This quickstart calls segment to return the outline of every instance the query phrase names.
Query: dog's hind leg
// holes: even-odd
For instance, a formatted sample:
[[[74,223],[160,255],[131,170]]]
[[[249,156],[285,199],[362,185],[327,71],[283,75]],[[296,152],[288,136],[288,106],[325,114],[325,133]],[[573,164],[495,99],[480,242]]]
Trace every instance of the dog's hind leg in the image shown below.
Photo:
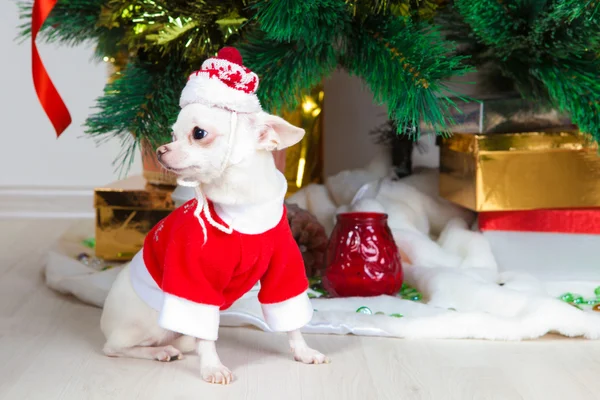
[[[146,359],[155,360],[165,362],[177,360],[181,359],[183,356],[180,350],[171,345],[155,347],[148,346],[119,347],[107,341],[103,349],[104,354],[110,357],[124,357]]]
[[[117,277],[105,302],[101,322],[101,328],[106,338],[106,343],[102,351],[108,356],[115,357],[127,357],[147,359],[162,361],[170,361],[182,358],[182,350],[173,345],[180,335],[164,329],[158,325],[158,312],[150,307],[138,297],[131,285],[128,266],[126,266]]]

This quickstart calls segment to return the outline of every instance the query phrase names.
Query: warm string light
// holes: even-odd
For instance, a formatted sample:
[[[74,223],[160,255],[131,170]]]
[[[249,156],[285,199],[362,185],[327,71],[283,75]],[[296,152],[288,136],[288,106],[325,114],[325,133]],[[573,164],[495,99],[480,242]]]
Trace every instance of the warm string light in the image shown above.
[[[312,126],[314,121],[321,113],[322,109],[321,105],[324,98],[324,91],[320,90],[316,96],[310,95],[303,95],[301,105],[303,126]],[[297,168],[295,184],[297,188],[302,188],[304,179],[306,172],[307,158],[310,145],[308,141],[311,138],[307,138],[300,143],[300,154],[297,163]]]
[[[121,76],[122,71],[125,67],[127,63],[128,58],[126,54],[122,53],[114,57],[104,56],[103,61],[108,64],[109,72],[108,84],[112,82]]]

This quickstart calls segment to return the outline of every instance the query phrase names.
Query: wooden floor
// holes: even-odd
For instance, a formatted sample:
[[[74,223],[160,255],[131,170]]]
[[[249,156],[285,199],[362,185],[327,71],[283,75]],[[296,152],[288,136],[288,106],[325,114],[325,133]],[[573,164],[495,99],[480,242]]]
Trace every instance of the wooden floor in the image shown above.
[[[384,399],[481,400],[485,399],[600,400],[600,342],[547,337],[539,341],[515,343],[472,341],[406,340],[345,336],[307,336],[308,343],[330,355],[333,362],[328,365],[303,365],[293,361],[287,351],[285,337],[243,328],[222,329],[218,345],[223,362],[234,371],[237,380],[228,387],[214,386],[201,381],[197,372],[198,359],[194,356],[168,364],[143,360],[111,359],[100,354],[103,339],[99,329],[100,310],[52,292],[43,283],[42,269],[48,248],[73,221],[57,220],[0,220],[0,399],[20,400],[25,399],[126,399],[159,400],[182,399],[283,399],[287,400]]]

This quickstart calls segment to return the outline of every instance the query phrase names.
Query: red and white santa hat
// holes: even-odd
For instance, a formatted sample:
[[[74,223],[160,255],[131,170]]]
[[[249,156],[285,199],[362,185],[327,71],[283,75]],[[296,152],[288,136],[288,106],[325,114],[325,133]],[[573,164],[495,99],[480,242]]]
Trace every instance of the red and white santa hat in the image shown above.
[[[189,76],[188,81],[180,97],[180,108],[193,103],[198,103],[213,107],[218,107],[241,113],[252,113],[262,111],[261,105],[255,93],[258,87],[259,80],[257,75],[243,65],[242,57],[238,50],[232,47],[225,47],[220,50],[215,58],[210,58],[204,61],[200,70],[196,71]]]

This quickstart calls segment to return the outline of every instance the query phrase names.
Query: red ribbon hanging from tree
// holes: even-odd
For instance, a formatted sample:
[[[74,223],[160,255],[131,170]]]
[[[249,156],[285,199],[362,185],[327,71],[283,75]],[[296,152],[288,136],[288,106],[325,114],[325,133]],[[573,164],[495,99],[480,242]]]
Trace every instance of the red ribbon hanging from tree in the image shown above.
[[[56,4],[57,0],[35,0],[32,12],[32,24],[31,28],[32,40],[32,72],[35,89],[40,102],[56,131],[58,138],[71,123],[71,116],[66,106],[52,82],[40,58],[35,41],[39,31],[48,16]]]

